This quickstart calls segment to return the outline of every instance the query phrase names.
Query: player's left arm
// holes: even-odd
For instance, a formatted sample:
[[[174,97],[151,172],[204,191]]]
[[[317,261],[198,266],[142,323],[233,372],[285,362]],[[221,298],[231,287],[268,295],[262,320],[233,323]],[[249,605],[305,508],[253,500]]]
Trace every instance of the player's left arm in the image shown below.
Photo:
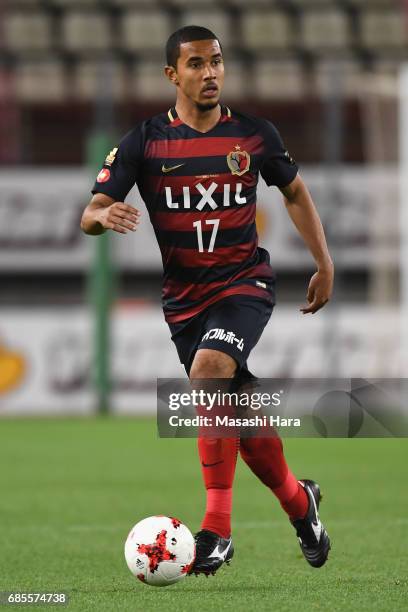
[[[300,309],[303,314],[315,313],[329,301],[333,290],[334,268],[327,245],[323,227],[319,216],[310,194],[302,178],[297,174],[293,181],[284,187],[280,187],[289,216],[308,247],[316,262],[317,270],[310,280],[307,295],[308,305]]]

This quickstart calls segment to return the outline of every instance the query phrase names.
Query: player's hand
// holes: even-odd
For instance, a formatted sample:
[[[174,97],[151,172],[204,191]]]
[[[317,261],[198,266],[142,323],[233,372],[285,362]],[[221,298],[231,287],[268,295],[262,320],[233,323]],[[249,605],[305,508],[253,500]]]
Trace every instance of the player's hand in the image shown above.
[[[313,314],[323,307],[329,300],[332,295],[334,274],[333,268],[317,271],[311,278],[308,289],[307,296],[308,305],[299,310],[304,314],[312,313]]]
[[[121,202],[114,202],[113,204],[98,211],[98,222],[106,229],[110,229],[119,233],[125,234],[130,230],[135,232],[140,221],[140,211],[132,206]]]

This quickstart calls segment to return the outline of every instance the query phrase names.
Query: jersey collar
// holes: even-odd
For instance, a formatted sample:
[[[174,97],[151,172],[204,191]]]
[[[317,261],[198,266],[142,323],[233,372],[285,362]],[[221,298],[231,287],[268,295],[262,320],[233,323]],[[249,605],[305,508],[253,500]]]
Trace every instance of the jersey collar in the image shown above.
[[[172,127],[175,127],[182,124],[182,122],[178,116],[177,112],[175,107],[171,107],[168,111],[167,115],[168,115],[169,122]],[[231,119],[232,114],[230,108],[224,105],[221,105],[221,112],[220,123],[225,121]]]

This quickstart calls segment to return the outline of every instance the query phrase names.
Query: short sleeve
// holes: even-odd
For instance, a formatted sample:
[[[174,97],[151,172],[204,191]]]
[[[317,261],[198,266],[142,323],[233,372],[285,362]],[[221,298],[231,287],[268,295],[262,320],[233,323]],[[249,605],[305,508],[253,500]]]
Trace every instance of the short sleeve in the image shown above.
[[[265,149],[264,150],[264,159],[260,171],[261,175],[268,186],[274,185],[280,188],[286,186],[295,178],[298,171],[298,167],[295,161],[291,157],[284,145],[278,131],[271,122],[265,120],[262,124],[261,130],[264,140]]]
[[[124,201],[127,195],[137,181],[139,177],[142,160],[142,131],[141,124],[125,135],[117,147],[113,148],[108,154],[98,175],[91,193],[103,193],[113,198],[118,201]]]

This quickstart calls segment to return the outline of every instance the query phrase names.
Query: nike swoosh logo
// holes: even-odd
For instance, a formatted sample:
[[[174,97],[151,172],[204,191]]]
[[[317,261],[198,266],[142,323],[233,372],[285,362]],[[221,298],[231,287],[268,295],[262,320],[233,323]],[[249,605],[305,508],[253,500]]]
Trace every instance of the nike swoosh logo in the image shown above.
[[[313,494],[311,496],[315,511],[317,519],[317,522],[311,521],[312,528],[314,532],[316,538],[318,542],[320,541],[322,526],[321,521],[320,521],[317,508]]]
[[[232,541],[230,541],[224,551],[222,553],[219,549],[219,544],[209,556],[209,558],[219,558],[223,560],[224,562],[232,543]]]
[[[203,462],[202,461],[202,466],[206,468],[208,467],[212,467],[216,465],[220,464],[224,462],[224,460],[219,460],[221,461],[218,461],[214,463],[207,464]]]
[[[171,171],[176,169],[185,165],[185,163],[182,163],[180,164],[168,167],[166,167],[164,163],[162,166],[162,168],[161,168],[163,173],[167,173]]]

